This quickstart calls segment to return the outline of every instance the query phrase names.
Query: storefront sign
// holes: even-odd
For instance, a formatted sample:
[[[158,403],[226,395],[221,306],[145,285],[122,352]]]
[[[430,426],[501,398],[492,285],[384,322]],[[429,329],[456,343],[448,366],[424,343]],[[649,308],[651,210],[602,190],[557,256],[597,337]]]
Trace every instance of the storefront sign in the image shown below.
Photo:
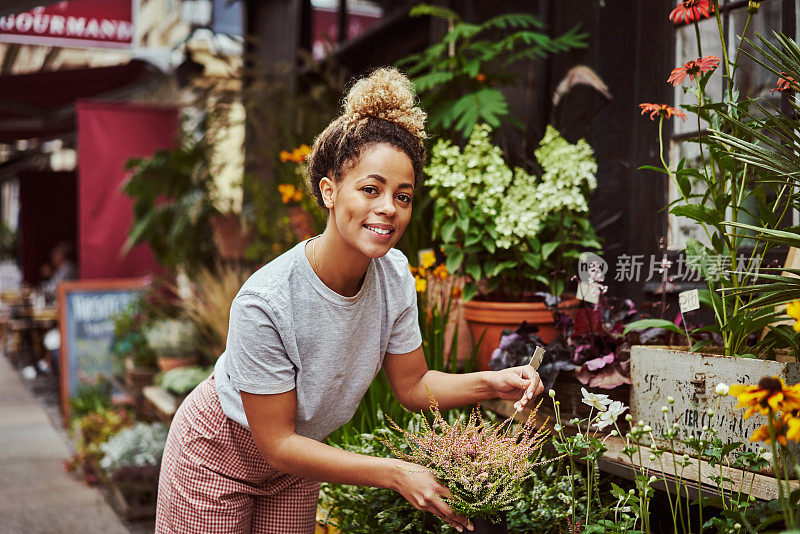
[[[6,42],[58,47],[98,47],[127,48],[131,46],[134,30],[132,12],[132,0],[72,0],[59,2],[43,7],[37,7],[29,11],[0,17],[0,42]]]

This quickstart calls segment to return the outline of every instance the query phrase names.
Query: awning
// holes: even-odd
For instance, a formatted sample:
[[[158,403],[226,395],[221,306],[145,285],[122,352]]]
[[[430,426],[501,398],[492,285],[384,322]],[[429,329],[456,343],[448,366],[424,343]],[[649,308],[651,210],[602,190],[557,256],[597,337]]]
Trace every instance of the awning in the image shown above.
[[[75,130],[75,101],[84,98],[119,98],[159,71],[150,64],[141,60],[132,60],[126,64],[107,67],[89,68],[4,76],[0,76],[0,143],[11,144],[20,139],[45,138]]]

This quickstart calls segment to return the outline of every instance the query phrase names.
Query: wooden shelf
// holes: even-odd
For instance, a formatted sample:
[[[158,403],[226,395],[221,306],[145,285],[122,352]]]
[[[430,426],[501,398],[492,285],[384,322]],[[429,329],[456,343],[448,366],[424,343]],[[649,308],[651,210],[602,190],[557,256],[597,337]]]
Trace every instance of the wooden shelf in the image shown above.
[[[153,406],[160,420],[169,425],[179,405],[177,397],[158,386],[152,385],[143,388],[143,395],[147,402]]]
[[[719,490],[712,478],[720,475],[721,470],[724,477],[730,478],[736,491],[742,486],[744,492],[761,500],[770,500],[778,498],[778,489],[775,477],[723,466],[712,467],[705,461],[698,470],[697,458],[690,457],[690,465],[682,469],[678,465],[678,475],[682,477],[683,493],[695,497],[701,494],[711,497],[719,495]],[[613,475],[632,480],[640,469],[634,466],[623,452],[626,443],[622,437],[606,437],[605,444],[608,449],[603,458],[598,463],[601,470]],[[660,458],[653,461],[649,459],[652,452],[649,447],[641,446],[642,466],[647,474],[654,475],[659,479],[654,485],[658,489],[677,494],[676,485],[677,477],[675,472],[672,453],[664,452]],[[483,407],[504,417],[511,417],[514,413],[513,402],[504,400],[492,400],[482,403]],[[517,421],[525,421],[530,410],[526,409],[514,416]],[[800,488],[800,481],[790,480],[790,491]],[[547,425],[552,428],[554,423],[551,419]],[[682,461],[683,455],[675,455]],[[729,493],[727,484],[724,492]]]

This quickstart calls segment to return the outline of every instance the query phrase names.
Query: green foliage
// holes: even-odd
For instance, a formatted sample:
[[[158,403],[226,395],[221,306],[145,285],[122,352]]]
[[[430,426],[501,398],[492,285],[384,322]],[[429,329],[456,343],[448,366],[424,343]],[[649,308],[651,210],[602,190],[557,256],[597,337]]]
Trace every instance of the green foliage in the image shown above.
[[[173,369],[156,376],[155,383],[171,393],[178,395],[185,395],[189,393],[199,384],[209,376],[214,368],[207,368],[199,366],[186,366]]]
[[[550,126],[535,153],[542,170],[541,175],[531,174],[518,167],[513,169],[507,164],[500,149],[490,141],[491,128],[485,124],[475,128],[464,149],[444,140],[437,141],[433,149],[426,182],[435,201],[433,224],[434,238],[440,240],[447,258],[447,268],[450,273],[463,272],[471,279],[464,289],[464,297],[468,300],[478,293],[484,298],[515,301],[530,299],[536,291],[544,289],[557,296],[562,294],[576,262],[583,251],[599,249],[600,245],[588,218],[588,196],[595,187],[597,167],[591,147],[583,140],[571,145]]]
[[[67,470],[80,473],[88,483],[97,483],[102,477],[102,472],[99,467],[99,463],[103,456],[100,446],[116,433],[133,424],[133,419],[130,413],[121,409],[115,409],[105,406],[79,416],[73,417],[70,432],[75,442],[75,453],[66,465]]]
[[[463,21],[455,11],[435,5],[421,4],[411,9],[410,16],[430,16],[446,21],[448,29],[442,39],[421,52],[407,57],[398,62],[398,66],[406,68],[422,98],[422,107],[428,111],[431,129],[459,135],[465,139],[469,137],[477,124],[484,123],[496,128],[504,121],[519,123],[510,116],[510,107],[500,88],[517,84],[519,76],[511,74],[511,67],[519,62],[541,59],[551,54],[587,46],[587,34],[578,32],[578,26],[553,39],[540,31],[544,27],[540,20],[528,13],[509,13],[498,15],[481,24],[474,24]]]
[[[156,354],[148,344],[144,330],[150,319],[145,314],[145,297],[140,297],[129,304],[128,308],[114,317],[114,335],[111,346],[111,352],[122,358],[131,356],[134,367],[156,369]],[[117,366],[116,372],[121,375],[121,366]]]
[[[20,252],[20,239],[19,232],[11,229],[11,228],[3,222],[0,225],[0,259],[5,260],[15,260],[18,256]]]
[[[124,248],[125,253],[138,244],[146,243],[153,251],[158,262],[170,269],[181,266],[190,273],[200,266],[212,266],[217,256],[210,219],[211,215],[215,213],[210,194],[213,182],[208,169],[207,148],[203,142],[187,142],[171,150],[159,151],[149,158],[133,158],[126,163],[126,168],[134,171],[121,189],[134,200],[134,221]]]
[[[326,518],[329,523],[337,525],[340,531],[350,534],[383,534],[387,532],[427,533],[456,533],[454,529],[429,513],[419,511],[412,506],[398,493],[389,489],[329,484],[323,483],[322,488],[321,506],[327,510]],[[557,534],[566,523],[570,483],[585,484],[579,472],[572,482],[559,463],[548,462],[532,469],[530,477],[522,483],[521,498],[513,504],[513,508],[507,512],[509,534]],[[408,446],[399,434],[380,427],[375,432],[360,435],[350,444],[342,446],[345,450],[372,456],[391,457],[391,450],[382,440],[403,452],[409,452]],[[421,421],[418,417],[404,426],[409,431],[417,431]],[[579,515],[585,511],[584,499],[576,504]],[[452,418],[459,413],[454,411]]]
[[[700,156],[692,161],[681,160],[673,171],[667,164],[660,145],[662,169],[673,182],[680,197],[672,203],[670,213],[693,220],[703,229],[704,243],[692,238],[686,245],[687,265],[701,274],[707,285],[709,298],[702,299],[714,312],[717,333],[721,335],[726,355],[754,354],[765,358],[773,348],[797,346],[779,332],[759,342],[753,343],[762,329],[776,320],[780,314],[771,307],[790,301],[797,290],[797,282],[777,273],[763,274],[766,256],[777,247],[800,244],[800,229],[786,226],[793,210],[800,206],[796,186],[800,183],[796,153],[800,146],[795,119],[767,99],[741,99],[734,82],[740,51],[777,76],[795,80],[800,73],[800,48],[791,38],[773,32],[777,45],[760,36],[761,49],[743,35],[732,58],[725,53],[719,68],[699,76],[695,82],[684,81],[684,92],[696,95],[696,105],[683,106],[698,116],[698,129],[703,121],[709,125],[709,134],[684,141],[699,144]],[[721,102],[714,102],[705,90],[711,76],[723,76],[724,97]],[[722,51],[729,49],[721,24],[719,37]],[[792,113],[800,112],[800,105],[793,99],[788,99]],[[759,9],[747,9],[746,28]],[[746,42],[753,46],[754,53],[742,47]]]

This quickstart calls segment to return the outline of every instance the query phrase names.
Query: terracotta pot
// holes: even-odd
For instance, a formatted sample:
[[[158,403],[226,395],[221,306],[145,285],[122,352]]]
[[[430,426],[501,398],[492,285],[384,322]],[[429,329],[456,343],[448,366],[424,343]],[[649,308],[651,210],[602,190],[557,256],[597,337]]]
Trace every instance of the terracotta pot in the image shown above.
[[[158,368],[163,372],[165,372],[176,368],[189,366],[197,364],[199,359],[197,353],[178,356],[159,356],[157,359]]]
[[[483,518],[475,518],[471,520],[473,524],[474,528],[473,534],[507,534],[508,532],[506,512],[501,512],[499,515],[499,521],[495,523]]]
[[[502,331],[507,328],[514,330],[524,321],[539,327],[538,334],[546,344],[552,342],[558,334],[554,324],[554,319],[551,311],[542,302],[503,302],[481,301],[472,300],[463,304],[464,316],[475,344],[483,336],[478,352],[478,361],[479,369],[488,370],[492,352],[498,347]],[[564,299],[558,308],[563,312],[573,317],[581,303],[576,299]]]
[[[244,257],[244,253],[251,244],[253,240],[253,232],[244,225],[238,215],[218,215],[211,216],[211,222],[217,246],[221,259],[240,259]]]

